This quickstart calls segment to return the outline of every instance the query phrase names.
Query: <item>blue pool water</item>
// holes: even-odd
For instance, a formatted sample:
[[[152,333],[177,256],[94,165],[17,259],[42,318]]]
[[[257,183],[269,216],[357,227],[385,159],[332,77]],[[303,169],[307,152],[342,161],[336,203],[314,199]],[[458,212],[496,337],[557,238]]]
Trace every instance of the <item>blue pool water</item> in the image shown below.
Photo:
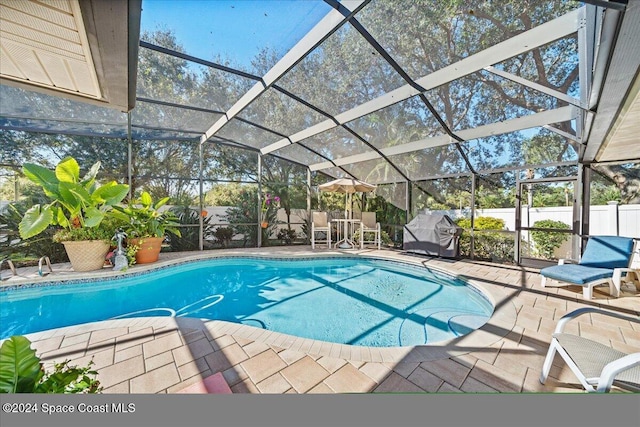
[[[347,344],[377,346],[405,346],[432,343],[465,334],[485,324],[493,312],[493,306],[479,291],[459,280],[418,267],[391,261],[348,258],[275,260],[248,258],[221,258],[210,260],[186,263],[140,275],[104,281],[6,290],[0,291],[0,315],[1,337],[108,319],[145,316],[170,316],[226,320],[302,337]]]

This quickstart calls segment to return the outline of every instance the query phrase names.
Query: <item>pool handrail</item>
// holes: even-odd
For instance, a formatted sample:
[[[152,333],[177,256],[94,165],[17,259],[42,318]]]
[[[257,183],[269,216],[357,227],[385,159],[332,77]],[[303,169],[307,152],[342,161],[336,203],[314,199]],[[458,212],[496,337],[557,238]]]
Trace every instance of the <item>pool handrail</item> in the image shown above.
[[[10,269],[12,273],[12,276],[17,276],[17,272],[15,266],[12,261],[8,258],[7,258],[0,260],[0,281],[8,280],[8,278],[4,279],[1,278],[2,266],[5,262],[6,262]]]
[[[38,273],[41,277],[47,274],[53,273],[52,267],[49,256],[43,256],[39,259],[38,266]],[[43,260],[44,260],[49,270],[49,272],[45,273],[43,273],[42,268],[42,264]]]

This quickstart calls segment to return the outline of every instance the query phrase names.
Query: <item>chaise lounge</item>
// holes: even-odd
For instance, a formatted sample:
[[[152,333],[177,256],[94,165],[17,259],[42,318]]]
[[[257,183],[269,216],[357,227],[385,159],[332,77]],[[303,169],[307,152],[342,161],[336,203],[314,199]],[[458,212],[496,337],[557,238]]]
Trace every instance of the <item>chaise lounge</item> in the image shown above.
[[[623,274],[635,273],[631,266],[632,256],[634,252],[634,239],[626,237],[614,236],[594,236],[589,239],[584,252],[578,264],[566,264],[561,258],[558,265],[544,268],[539,272],[542,276],[541,287],[546,287],[548,278],[558,282],[560,286],[578,285],[583,287],[583,296],[585,300],[592,300],[593,287],[608,284],[612,297],[618,297],[620,292]]]

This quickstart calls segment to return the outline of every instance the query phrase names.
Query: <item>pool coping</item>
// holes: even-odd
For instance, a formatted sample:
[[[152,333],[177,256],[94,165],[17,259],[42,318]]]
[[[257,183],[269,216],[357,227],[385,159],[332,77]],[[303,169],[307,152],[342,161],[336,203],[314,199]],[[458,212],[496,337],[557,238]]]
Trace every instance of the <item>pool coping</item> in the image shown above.
[[[269,259],[304,258],[368,258],[399,262],[428,269],[464,281],[479,290],[494,305],[494,312],[486,324],[468,334],[443,341],[423,345],[399,347],[381,347],[357,346],[304,338],[228,321],[191,318],[157,317],[145,317],[99,321],[25,334],[32,342],[59,336],[126,326],[148,326],[199,329],[214,336],[222,333],[317,356],[338,357],[348,356],[350,360],[367,362],[379,360],[386,362],[420,362],[437,360],[458,356],[491,346],[511,332],[516,325],[517,311],[515,305],[499,287],[463,277],[445,268],[426,264],[430,258],[409,256],[402,253],[387,251],[377,251],[373,253],[360,253],[336,251],[300,253],[287,252],[280,254],[255,251],[235,250],[222,253],[200,253],[182,256],[178,259],[164,260],[122,272],[105,271],[73,274],[59,279],[48,276],[24,279],[2,284],[0,290],[9,286],[18,288],[36,286],[55,286],[55,283],[74,282],[89,279],[121,278],[166,268],[174,265],[209,259],[222,258],[252,257]]]

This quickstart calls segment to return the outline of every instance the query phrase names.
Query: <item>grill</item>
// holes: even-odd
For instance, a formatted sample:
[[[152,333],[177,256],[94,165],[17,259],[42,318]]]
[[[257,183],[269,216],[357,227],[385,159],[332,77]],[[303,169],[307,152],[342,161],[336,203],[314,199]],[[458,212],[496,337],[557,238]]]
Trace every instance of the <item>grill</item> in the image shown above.
[[[457,257],[459,250],[459,238],[462,233],[462,228],[456,225],[454,221],[448,216],[443,214],[425,213],[419,213],[411,222],[404,226],[403,233],[403,248],[405,251],[442,257]]]

